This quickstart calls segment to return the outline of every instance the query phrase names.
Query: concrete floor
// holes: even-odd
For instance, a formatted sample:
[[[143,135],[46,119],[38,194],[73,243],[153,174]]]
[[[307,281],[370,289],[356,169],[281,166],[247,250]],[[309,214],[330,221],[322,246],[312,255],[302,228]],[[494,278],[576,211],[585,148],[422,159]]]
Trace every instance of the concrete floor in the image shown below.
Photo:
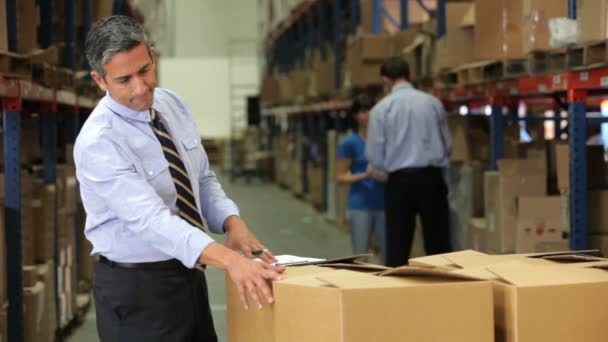
[[[324,218],[307,204],[293,197],[289,192],[281,190],[275,184],[261,184],[254,181],[250,184],[246,184],[241,180],[237,180],[234,184],[230,184],[226,179],[222,179],[222,183],[228,195],[239,205],[242,215],[260,240],[264,242],[276,255],[286,254],[325,258],[344,256],[351,253],[349,235],[345,232],[340,231],[333,225],[326,222]],[[227,341],[225,285],[224,273],[215,269],[208,269],[207,276],[211,306],[213,312],[216,330],[220,341]],[[68,342],[79,342],[98,341],[96,329],[94,308],[92,306],[82,326],[76,329]],[[414,248],[413,255],[420,255],[420,248]],[[223,236],[217,236],[218,241],[223,241]],[[372,258],[371,262],[377,262],[378,258]],[[417,241],[416,246],[422,245]]]

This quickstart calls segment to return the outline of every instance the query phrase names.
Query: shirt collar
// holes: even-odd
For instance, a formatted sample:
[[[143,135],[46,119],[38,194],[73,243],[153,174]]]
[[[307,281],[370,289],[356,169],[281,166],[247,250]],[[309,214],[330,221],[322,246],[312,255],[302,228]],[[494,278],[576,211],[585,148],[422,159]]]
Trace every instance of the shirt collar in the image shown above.
[[[114,100],[107,91],[103,100],[104,104],[113,112],[126,118],[144,122],[151,122],[150,113],[149,108],[148,110],[140,111],[134,110],[121,104]],[[154,95],[153,106],[155,108],[157,108],[156,98]]]
[[[393,85],[392,92],[393,92],[404,89],[411,89],[414,87],[408,82],[404,82],[397,84],[394,87]]]

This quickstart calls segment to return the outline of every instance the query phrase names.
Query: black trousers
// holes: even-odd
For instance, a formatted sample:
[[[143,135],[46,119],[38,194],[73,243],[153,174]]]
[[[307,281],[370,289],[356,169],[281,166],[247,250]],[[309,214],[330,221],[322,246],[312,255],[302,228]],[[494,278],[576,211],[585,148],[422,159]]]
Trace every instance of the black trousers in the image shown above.
[[[416,218],[419,214],[423,228],[424,246],[427,255],[451,252],[449,225],[449,208],[447,196],[448,191],[440,168],[427,167],[427,168],[402,169],[389,174],[385,195],[385,203],[387,234],[387,266],[395,267],[405,265],[409,257],[416,227]]]
[[[207,287],[204,273],[198,270],[185,268],[167,269],[129,269],[114,267],[97,262],[94,285],[94,296],[96,309],[98,334],[101,342],[125,342],[129,341],[162,342],[170,341],[181,342],[218,342],[214,327],[208,300]]]

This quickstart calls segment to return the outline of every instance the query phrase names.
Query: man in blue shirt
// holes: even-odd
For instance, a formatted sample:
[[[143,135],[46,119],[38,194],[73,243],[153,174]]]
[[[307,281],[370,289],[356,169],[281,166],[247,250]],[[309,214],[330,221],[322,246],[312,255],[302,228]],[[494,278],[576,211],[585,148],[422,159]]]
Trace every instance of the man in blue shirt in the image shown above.
[[[385,207],[387,226],[387,266],[398,266],[406,264],[409,257],[416,224],[416,216],[419,215],[423,226],[424,246],[427,254],[445,253],[451,251],[449,231],[449,209],[447,195],[447,187],[441,171],[449,166],[449,157],[452,147],[452,142],[447,123],[447,115],[440,101],[428,94],[414,89],[408,81],[409,75],[409,66],[401,57],[393,57],[384,62],[380,71],[386,90],[391,92],[372,109],[368,130],[366,154],[373,168],[388,172]]]
[[[238,208],[225,194],[212,171],[190,111],[177,95],[165,89],[156,88],[155,57],[142,26],[133,19],[123,16],[106,17],[94,24],[87,36],[86,55],[92,70],[91,75],[99,87],[106,92],[84,125],[76,141],[74,152],[77,177],[80,183],[82,200],[87,214],[85,233],[93,246],[93,254],[101,257],[95,272],[94,291],[98,332],[101,341],[217,341],[208,301],[204,273],[194,268],[205,265],[225,270],[238,287],[243,306],[247,307],[246,292],[258,308],[262,308],[258,290],[270,304],[274,300],[266,280],[279,278],[284,269],[268,265],[276,259],[255,237],[239,215]],[[217,243],[208,235],[208,231],[228,234],[225,245]],[[265,262],[252,261],[254,254]]]

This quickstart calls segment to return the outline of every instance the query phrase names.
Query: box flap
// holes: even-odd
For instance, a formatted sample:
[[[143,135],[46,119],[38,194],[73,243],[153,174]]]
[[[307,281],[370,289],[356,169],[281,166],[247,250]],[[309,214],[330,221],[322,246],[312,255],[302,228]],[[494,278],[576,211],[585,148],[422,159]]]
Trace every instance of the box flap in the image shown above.
[[[467,256],[487,256],[487,254],[480,252],[472,250],[466,250],[462,251],[428,256],[410,259],[408,264],[411,266],[429,266],[454,268],[458,268],[459,266],[451,261],[448,257],[451,256],[461,256],[459,255]]]
[[[461,21],[460,26],[460,27],[464,28],[473,27],[475,26],[475,5],[473,2],[469,8]]]
[[[567,268],[560,266],[534,266],[524,262],[514,261],[512,262],[488,266],[487,270],[497,276],[501,279],[513,285],[523,287],[560,285],[593,283],[600,282],[608,282],[608,272],[603,272],[597,269],[585,268]]]
[[[521,255],[510,254],[508,255],[489,255],[447,255],[443,257],[447,259],[454,264],[459,266],[461,268],[471,268],[483,266],[496,264],[510,261],[521,257]]]
[[[330,259],[315,261],[307,261],[303,262],[287,263],[281,264],[281,266],[297,266],[320,265],[324,264],[347,263],[353,263],[361,259],[367,258],[371,257],[371,254],[358,254],[360,255],[355,255]]]
[[[541,253],[535,253],[527,255],[530,258],[544,258],[552,256],[571,255],[590,255],[599,256],[600,252],[599,250],[595,249],[590,249],[588,250],[566,251],[551,252]]]
[[[474,280],[484,280],[470,275],[456,273],[437,268],[433,268],[410,266],[403,266],[394,269],[388,270],[379,274],[379,276],[384,277],[390,276],[397,277],[430,277],[446,279],[467,280],[467,281]]]
[[[358,271],[371,271],[380,272],[392,269],[385,266],[365,263],[357,262],[353,263],[338,263],[320,264],[319,267],[325,267],[341,269],[346,269]]]

